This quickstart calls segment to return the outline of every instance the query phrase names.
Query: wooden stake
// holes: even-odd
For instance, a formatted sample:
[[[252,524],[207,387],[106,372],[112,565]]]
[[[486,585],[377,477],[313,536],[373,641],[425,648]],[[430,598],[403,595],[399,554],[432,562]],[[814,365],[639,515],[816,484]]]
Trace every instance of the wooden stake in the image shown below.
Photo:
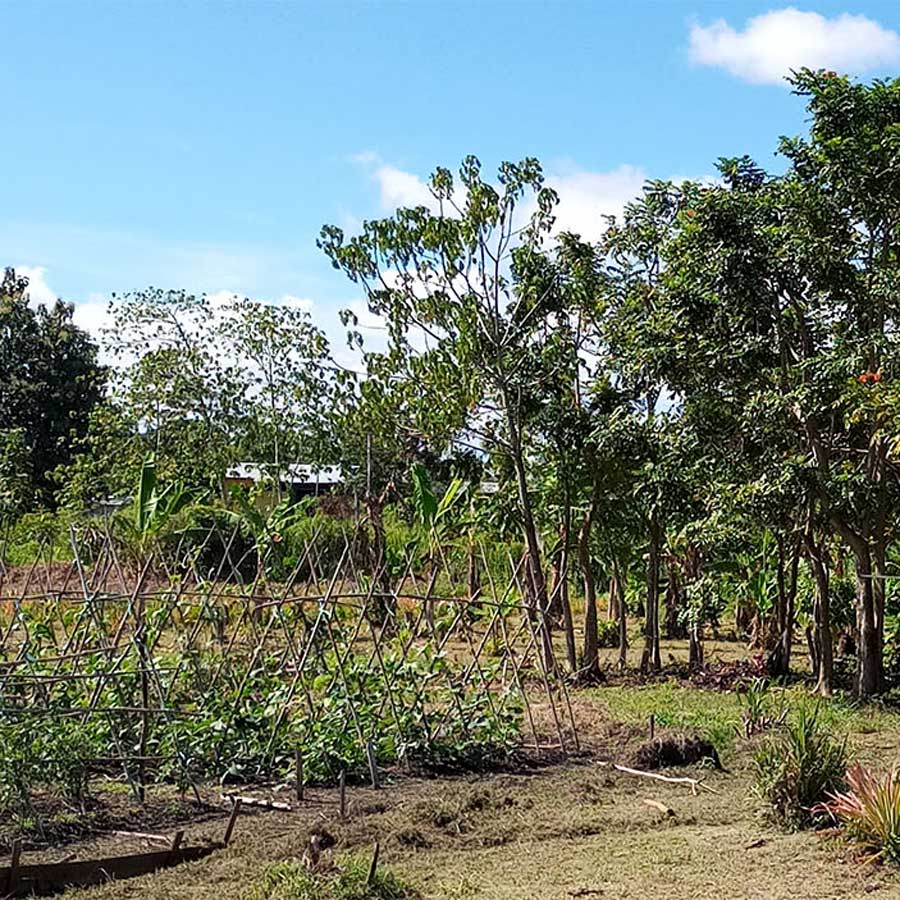
[[[172,851],[177,851],[180,847],[183,840],[185,834],[184,830],[177,831],[172,840],[171,847]]]
[[[11,854],[11,860],[6,891],[7,895],[12,895],[14,889],[17,885],[17,874],[21,853],[21,840],[15,840],[12,845]]]
[[[655,738],[655,715],[651,714],[649,718],[649,737],[651,741]]]
[[[226,847],[230,842],[237,817],[240,811],[242,805],[242,801],[239,797],[234,799],[234,803],[226,830],[223,839],[223,843]]]
[[[296,799],[303,802],[304,796],[303,763],[302,753],[299,747],[295,753],[295,787]]]
[[[377,762],[373,741],[371,739],[366,742],[366,750],[369,769],[371,782],[373,789],[379,790],[380,786]]]
[[[368,885],[372,885],[375,879],[377,869],[380,847],[378,840],[374,841],[373,855],[368,873],[366,884]]]
[[[347,816],[346,791],[346,774],[344,770],[341,770],[339,778],[340,820],[346,820]]]

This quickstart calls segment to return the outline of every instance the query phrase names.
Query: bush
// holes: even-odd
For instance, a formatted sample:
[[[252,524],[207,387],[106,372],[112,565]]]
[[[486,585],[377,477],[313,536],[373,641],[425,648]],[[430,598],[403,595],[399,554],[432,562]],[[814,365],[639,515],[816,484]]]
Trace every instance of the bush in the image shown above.
[[[755,757],[756,773],[756,792],[766,805],[772,818],[782,826],[793,829],[814,825],[822,817],[818,809],[828,796],[836,793],[843,788],[846,768],[846,742],[835,737],[831,731],[821,725],[818,719],[818,708],[800,707],[796,716],[788,721],[784,729],[773,735],[761,746]]]
[[[354,543],[355,525],[353,520],[340,518],[316,511],[313,515],[297,519],[286,530],[284,535],[285,555],[284,568],[289,571],[307,558],[312,549],[312,563],[320,578],[327,578],[340,564],[348,544]],[[309,570],[309,560],[301,573],[301,577],[307,577]]]
[[[619,644],[619,634],[618,623],[613,620],[601,619],[598,623],[598,646],[605,649],[617,648]]]
[[[188,508],[182,515],[178,527],[163,537],[161,542],[164,550],[177,568],[194,567],[202,579],[252,582],[256,574],[257,558],[254,539],[247,529],[235,524],[226,511],[212,506],[197,505]]]
[[[874,852],[875,856],[896,863],[900,863],[900,769],[896,768],[881,778],[858,763],[847,772],[846,778],[848,789],[845,793],[837,793],[817,808],[816,812],[827,814],[841,825],[849,837]]]

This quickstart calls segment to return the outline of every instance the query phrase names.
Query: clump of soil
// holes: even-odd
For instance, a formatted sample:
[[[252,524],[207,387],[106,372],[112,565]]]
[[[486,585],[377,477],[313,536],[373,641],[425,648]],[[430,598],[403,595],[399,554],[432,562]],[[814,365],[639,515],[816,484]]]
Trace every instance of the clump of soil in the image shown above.
[[[716,748],[707,740],[694,736],[674,734],[663,734],[639,746],[634,754],[633,764],[635,768],[649,771],[671,767],[687,766],[705,762],[713,765],[716,769],[721,769],[721,764]]]

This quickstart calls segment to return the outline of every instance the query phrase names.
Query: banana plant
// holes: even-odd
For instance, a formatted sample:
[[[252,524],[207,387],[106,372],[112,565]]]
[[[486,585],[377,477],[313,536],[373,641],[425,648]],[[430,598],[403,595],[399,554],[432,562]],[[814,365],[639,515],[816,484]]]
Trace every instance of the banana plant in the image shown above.
[[[269,510],[262,509],[256,505],[244,489],[238,487],[232,490],[231,498],[235,508],[224,511],[227,518],[252,536],[257,562],[257,573],[260,578],[265,570],[266,562],[275,547],[281,544],[285,533],[290,526],[309,515],[310,506],[315,502],[313,498],[305,498],[298,503],[286,498]]]
[[[130,517],[126,522],[126,539],[137,559],[142,562],[150,554],[153,543],[169,528],[177,515],[196,499],[194,494],[186,489],[181,482],[174,482],[161,489],[158,480],[155,457],[149,454],[143,461]]]
[[[455,511],[467,491],[468,483],[459,478],[453,478],[442,497],[438,499],[433,490],[430,478],[424,465],[417,462],[412,465],[410,472],[412,491],[412,505],[418,523],[427,533],[432,544],[446,536],[449,529],[459,522],[454,522]]]

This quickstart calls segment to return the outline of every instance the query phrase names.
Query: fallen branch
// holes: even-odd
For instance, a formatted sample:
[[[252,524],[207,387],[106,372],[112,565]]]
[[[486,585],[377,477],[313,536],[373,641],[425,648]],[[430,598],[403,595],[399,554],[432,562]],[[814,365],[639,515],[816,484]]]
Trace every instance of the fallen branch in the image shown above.
[[[116,830],[111,833],[118,837],[130,838],[159,843],[163,844],[167,846],[171,846],[172,840],[170,837],[162,834]]]
[[[639,777],[644,777],[668,783],[677,784],[684,784],[690,787],[695,796],[699,787],[712,793],[718,793],[717,791],[700,780],[688,777],[665,776],[654,772],[650,772],[631,768],[617,764],[611,764],[614,769],[623,773]],[[600,763],[603,765],[609,765],[609,763]]]
[[[226,793],[222,795],[222,799],[228,802],[240,801],[243,806],[248,807],[253,807],[276,811],[290,812],[293,808],[289,803],[261,798]]]

